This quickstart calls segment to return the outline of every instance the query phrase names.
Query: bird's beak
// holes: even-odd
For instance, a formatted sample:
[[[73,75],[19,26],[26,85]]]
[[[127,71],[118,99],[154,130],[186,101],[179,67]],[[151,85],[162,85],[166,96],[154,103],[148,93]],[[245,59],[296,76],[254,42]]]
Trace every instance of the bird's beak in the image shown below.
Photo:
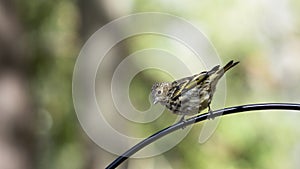
[[[153,104],[155,104],[159,101],[156,99],[155,99],[153,100]]]

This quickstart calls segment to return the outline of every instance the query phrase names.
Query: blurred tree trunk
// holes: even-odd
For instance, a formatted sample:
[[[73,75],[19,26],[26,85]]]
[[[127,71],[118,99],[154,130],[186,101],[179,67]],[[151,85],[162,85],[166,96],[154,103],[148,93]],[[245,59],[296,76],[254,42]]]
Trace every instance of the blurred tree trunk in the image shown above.
[[[1,20],[0,29],[0,168],[5,169],[31,169],[35,167],[35,146],[36,141],[34,132],[35,116],[32,104],[32,100],[29,88],[29,77],[27,73],[27,65],[29,58],[28,52],[26,52],[24,43],[22,43],[22,26],[19,19],[16,14],[17,14],[13,1],[8,1],[2,0],[0,3],[0,22]]]
[[[90,36],[103,26],[111,21],[112,19],[108,17],[107,13],[106,13],[104,8],[100,1],[93,1],[79,0],[78,3],[79,10],[81,17],[81,21],[80,35],[83,43],[85,43]],[[101,148],[90,140],[86,138],[87,142],[87,146],[89,150],[89,156],[85,168],[92,169],[105,168],[108,164],[108,162],[112,161],[117,157],[109,153]],[[114,56],[117,56],[113,60],[114,63],[110,63],[110,69],[112,72],[107,72],[107,79],[100,79],[107,82],[111,80],[112,74],[111,74],[117,65],[122,61],[128,52],[125,46],[120,46],[115,50]],[[126,161],[121,167],[126,168],[128,165]],[[115,37],[112,34],[111,37]]]

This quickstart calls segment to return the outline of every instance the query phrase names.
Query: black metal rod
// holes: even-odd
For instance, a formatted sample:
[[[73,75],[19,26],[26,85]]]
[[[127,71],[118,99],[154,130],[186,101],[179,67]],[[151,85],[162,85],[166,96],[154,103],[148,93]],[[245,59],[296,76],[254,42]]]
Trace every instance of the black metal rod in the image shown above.
[[[114,169],[131,156],[141,149],[162,137],[172,132],[185,127],[192,124],[203,121],[209,118],[210,114],[211,113],[205,113],[188,119],[183,122],[180,122],[166,128],[150,136],[137,144],[124,153],[107,166],[106,169]],[[212,112],[214,117],[216,117],[231,114],[244,112],[248,111],[263,110],[274,110],[278,109],[285,110],[295,110],[300,111],[300,104],[286,103],[263,103],[261,104],[253,104],[238,106],[226,108],[218,110]]]

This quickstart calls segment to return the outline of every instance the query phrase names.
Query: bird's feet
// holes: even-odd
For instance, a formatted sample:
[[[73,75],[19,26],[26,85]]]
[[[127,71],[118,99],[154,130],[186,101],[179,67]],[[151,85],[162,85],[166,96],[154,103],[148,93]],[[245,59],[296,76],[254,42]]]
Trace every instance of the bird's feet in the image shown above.
[[[185,122],[186,122],[184,118],[186,116],[184,115],[183,114],[179,122],[177,123],[183,122],[185,124]],[[183,125],[182,129],[185,129],[185,125],[184,125]]]
[[[210,120],[214,120],[215,118],[215,116],[211,110],[210,105],[208,107],[208,115],[209,113],[208,118]]]

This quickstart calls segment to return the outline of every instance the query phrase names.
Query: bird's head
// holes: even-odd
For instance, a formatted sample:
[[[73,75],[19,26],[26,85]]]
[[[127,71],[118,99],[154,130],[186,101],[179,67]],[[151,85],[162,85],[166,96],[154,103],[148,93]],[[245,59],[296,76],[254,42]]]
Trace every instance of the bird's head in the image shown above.
[[[153,104],[155,104],[159,102],[162,104],[166,103],[168,99],[168,96],[167,95],[170,88],[171,84],[167,82],[164,82],[160,83],[154,83],[152,87],[151,91],[153,102]]]

